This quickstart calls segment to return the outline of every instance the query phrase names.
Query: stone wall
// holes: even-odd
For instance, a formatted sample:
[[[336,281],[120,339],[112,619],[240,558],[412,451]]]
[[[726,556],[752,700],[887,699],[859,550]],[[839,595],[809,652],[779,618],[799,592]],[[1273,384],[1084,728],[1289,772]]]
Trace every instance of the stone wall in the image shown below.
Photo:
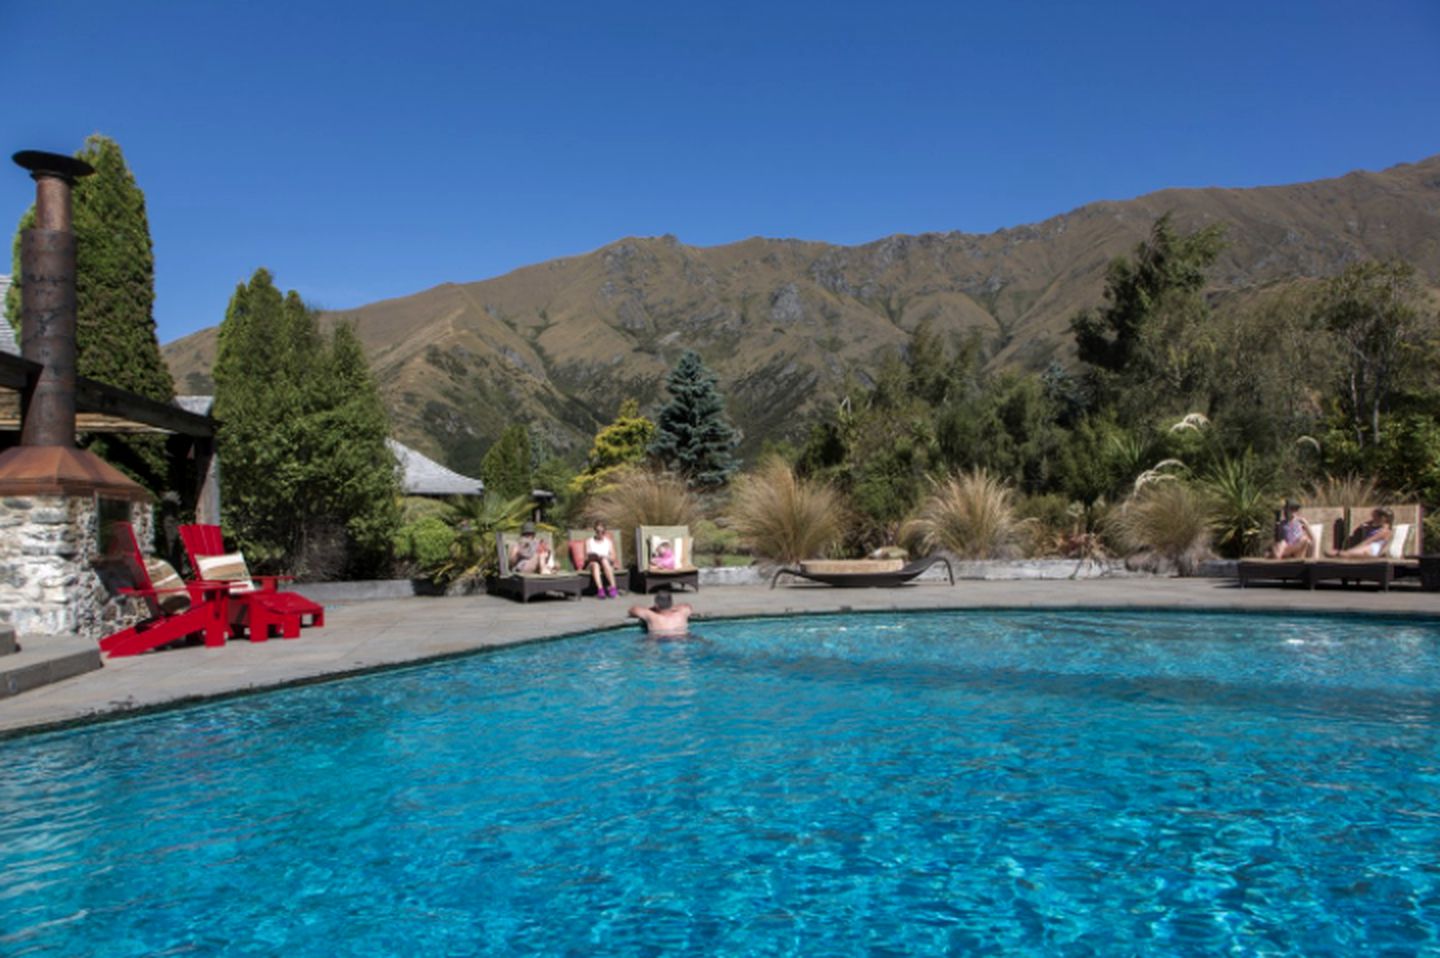
[[[50,496],[0,497],[0,623],[12,626],[23,639],[32,641],[45,636],[79,636],[96,640],[134,622],[139,614],[134,600],[112,599],[90,563],[98,554],[97,502],[93,496],[77,497]],[[153,511],[148,502],[130,505],[130,519],[143,548],[153,540]]]

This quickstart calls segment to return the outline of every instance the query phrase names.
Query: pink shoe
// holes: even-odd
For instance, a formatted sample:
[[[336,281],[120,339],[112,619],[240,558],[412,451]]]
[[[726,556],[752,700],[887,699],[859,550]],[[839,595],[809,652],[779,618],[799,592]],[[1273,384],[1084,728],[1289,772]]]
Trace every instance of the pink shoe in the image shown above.
[[[608,591],[608,596],[611,598],[618,598],[619,593],[616,587],[610,587]]]
[[[610,596],[607,595],[606,591],[603,587],[598,589],[597,588],[596,598],[602,600],[606,599]]]

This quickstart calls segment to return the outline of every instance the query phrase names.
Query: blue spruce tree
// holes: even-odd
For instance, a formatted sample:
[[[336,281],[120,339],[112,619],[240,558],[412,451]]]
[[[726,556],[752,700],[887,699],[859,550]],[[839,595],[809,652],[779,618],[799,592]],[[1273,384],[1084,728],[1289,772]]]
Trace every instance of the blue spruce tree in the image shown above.
[[[650,454],[684,477],[693,488],[713,488],[723,486],[740,465],[732,454],[738,442],[735,430],[725,415],[723,398],[716,388],[716,380],[696,352],[686,351],[668,377],[666,384],[672,398],[661,410],[656,422],[657,434],[649,449]]]

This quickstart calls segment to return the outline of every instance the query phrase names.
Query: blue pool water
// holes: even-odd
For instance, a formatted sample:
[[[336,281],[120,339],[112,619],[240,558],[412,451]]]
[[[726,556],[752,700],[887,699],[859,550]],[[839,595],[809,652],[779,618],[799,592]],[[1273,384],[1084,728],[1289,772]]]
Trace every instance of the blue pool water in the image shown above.
[[[1333,618],[1049,612],[948,614],[706,623],[704,643],[650,643],[618,631],[0,744],[0,954],[12,956],[267,955],[897,955],[984,952],[1015,954],[1411,954],[1440,951],[1440,625]]]

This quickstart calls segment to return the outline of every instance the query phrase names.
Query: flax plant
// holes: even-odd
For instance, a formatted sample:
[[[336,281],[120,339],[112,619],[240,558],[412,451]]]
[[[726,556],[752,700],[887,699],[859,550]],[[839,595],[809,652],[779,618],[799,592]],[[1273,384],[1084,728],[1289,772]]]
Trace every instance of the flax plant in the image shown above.
[[[932,480],[931,489],[916,513],[901,529],[902,540],[917,547],[916,551],[928,553],[943,549],[962,559],[1004,558],[1016,553],[1031,521],[1017,518],[1013,493],[1009,485],[982,468],[966,472],[958,472],[941,481]]]
[[[731,524],[745,545],[756,555],[786,564],[823,556],[841,540],[845,532],[846,514],[840,495],[829,483],[798,478],[791,466],[779,457],[770,457],[752,473],[736,481],[730,509]]]

